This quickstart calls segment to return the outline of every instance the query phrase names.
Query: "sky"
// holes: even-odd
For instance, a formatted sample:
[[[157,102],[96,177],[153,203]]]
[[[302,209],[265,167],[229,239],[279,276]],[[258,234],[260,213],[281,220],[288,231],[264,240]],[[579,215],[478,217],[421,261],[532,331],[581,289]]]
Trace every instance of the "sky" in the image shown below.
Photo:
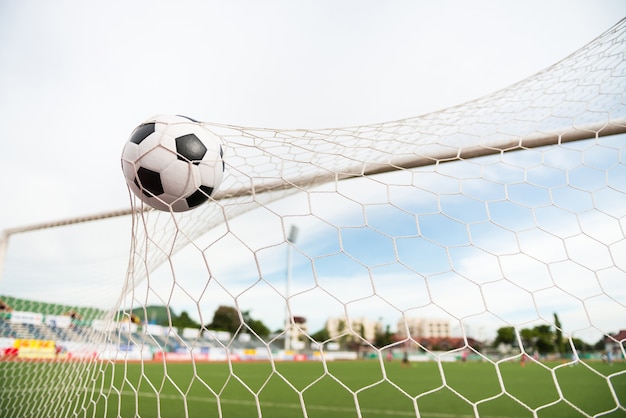
[[[0,229],[126,208],[131,204],[120,168],[121,149],[134,127],[150,116],[161,113],[184,114],[203,121],[270,128],[312,128],[362,125],[420,115],[462,103],[495,91],[530,76],[574,52],[626,16],[626,4],[620,0],[498,2],[494,1],[400,1],[389,3],[366,1],[271,1],[267,2],[165,1],[108,2],[99,4],[63,0],[52,3],[36,1],[0,3],[0,195],[2,199]],[[57,257],[79,256],[125,271],[129,249],[129,219],[104,221],[98,229],[82,232],[76,227],[11,238],[9,252],[18,278],[33,274],[27,267],[36,258],[43,264],[42,277],[55,269]],[[91,262],[72,266],[82,279],[94,276],[93,290],[84,301],[95,304],[114,292],[120,283],[99,280],[101,272]],[[31,292],[33,285],[16,279],[10,284],[6,274],[0,281],[0,295],[9,284],[12,292]],[[315,304],[317,290],[302,296],[302,304]],[[72,285],[67,281],[54,290],[65,294]],[[278,281],[285,273],[277,268],[268,275]],[[398,278],[398,272],[385,273]],[[268,258],[285,257],[277,253]],[[247,295],[240,299],[245,307]]]

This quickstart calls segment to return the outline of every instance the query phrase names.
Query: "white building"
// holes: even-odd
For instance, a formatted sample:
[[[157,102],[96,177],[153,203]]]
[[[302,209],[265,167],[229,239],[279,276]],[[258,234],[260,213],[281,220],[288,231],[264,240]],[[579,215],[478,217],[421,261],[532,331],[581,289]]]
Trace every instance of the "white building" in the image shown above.
[[[304,341],[307,339],[303,336],[308,333],[308,327],[306,323],[306,318],[301,316],[295,316],[292,318],[295,326],[290,325],[285,329],[287,330],[285,338],[285,351],[299,350],[304,349],[305,345]]]
[[[326,328],[331,338],[334,338],[342,334],[349,333],[353,335],[358,335],[371,342],[375,340],[377,334],[382,332],[383,328],[382,322],[373,320],[365,317],[352,317],[348,320],[344,317],[335,317],[333,318],[329,318],[326,323]]]
[[[407,338],[407,328],[411,337],[416,338],[446,338],[450,337],[450,325],[448,321],[441,319],[419,318],[406,318],[402,317],[397,324],[397,335],[401,338]]]

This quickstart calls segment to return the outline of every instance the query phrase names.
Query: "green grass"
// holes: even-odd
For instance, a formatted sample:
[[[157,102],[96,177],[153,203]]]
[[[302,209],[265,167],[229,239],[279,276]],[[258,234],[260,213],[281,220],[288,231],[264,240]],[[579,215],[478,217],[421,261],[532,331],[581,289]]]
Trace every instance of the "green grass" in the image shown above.
[[[222,417],[227,418],[263,416],[273,418],[287,417],[332,418],[358,417],[357,407],[364,418],[381,417],[415,417],[417,409],[421,417],[443,418],[480,416],[494,418],[517,417],[533,417],[533,409],[539,417],[573,417],[592,416],[612,410],[606,417],[626,417],[626,364],[587,363],[591,369],[582,365],[564,366],[559,363],[547,363],[543,366],[531,363],[523,367],[516,363],[505,363],[495,366],[489,363],[415,363],[404,369],[399,362],[384,363],[369,361],[327,362],[327,371],[319,362],[286,363],[232,363],[232,374],[228,364],[119,364],[105,369],[104,374],[95,373],[96,381],[104,380],[104,388],[113,387],[92,403],[82,402],[83,410],[77,409],[75,403],[64,407],[65,415],[71,416],[77,411],[88,416],[105,417]],[[8,404],[3,401],[6,384],[0,381],[0,410]],[[56,381],[59,385],[72,374],[64,371]],[[5,376],[4,364],[0,362],[0,376]],[[51,379],[50,374],[41,372],[42,380]],[[502,391],[499,375],[507,391]],[[63,365],[48,365],[61,370]]]

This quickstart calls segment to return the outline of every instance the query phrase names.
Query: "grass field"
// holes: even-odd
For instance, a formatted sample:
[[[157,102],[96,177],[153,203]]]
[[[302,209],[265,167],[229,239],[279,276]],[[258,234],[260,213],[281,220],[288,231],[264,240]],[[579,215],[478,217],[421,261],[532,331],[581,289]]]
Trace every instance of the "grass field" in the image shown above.
[[[523,367],[516,363],[501,363],[498,368],[488,363],[415,363],[403,368],[399,362],[381,363],[372,361],[328,362],[326,371],[323,364],[317,362],[277,363],[274,370],[270,363],[233,363],[231,373],[228,364],[198,363],[174,363],[118,364],[105,370],[104,387],[109,387],[113,378],[113,388],[87,406],[86,416],[163,418],[198,417],[250,418],[260,416],[274,418],[309,417],[313,418],[358,417],[357,408],[363,417],[413,417],[417,416],[437,418],[472,417],[477,413],[482,417],[532,417],[534,409],[539,417],[572,417],[593,416],[608,411],[607,417],[626,417],[626,364],[589,363],[593,371],[583,365],[561,367],[561,363],[546,363],[545,367],[531,363]],[[7,381],[0,384],[0,413],[9,411],[9,406],[20,402],[15,398],[10,404],[6,395]],[[69,384],[70,374],[62,373],[55,384]],[[498,377],[498,369],[506,390],[503,394]],[[63,409],[70,415],[77,411],[75,407]],[[51,378],[42,373],[41,382]],[[36,402],[30,393],[28,402]],[[11,417],[19,416],[14,408]]]
[[[626,364],[591,363],[597,374],[582,365],[559,367],[559,363],[546,364],[547,368],[532,363],[522,367],[517,363],[501,364],[499,369],[508,395],[502,393],[496,368],[488,363],[442,363],[415,363],[403,368],[399,362],[385,363],[384,368],[376,361],[353,362],[330,362],[326,373],[322,363],[277,363],[274,371],[270,363],[234,363],[231,375],[227,364],[183,364],[168,364],[166,377],[164,364],[133,364],[116,366],[114,381],[122,395],[109,394],[107,417],[117,416],[119,404],[121,417],[133,417],[136,412],[143,417],[184,417],[186,409],[191,417],[218,417],[220,408],[223,417],[251,417],[261,415],[272,418],[305,416],[325,418],[338,417],[357,417],[357,404],[363,417],[416,417],[416,409],[422,417],[454,417],[475,416],[474,403],[487,399],[477,404],[476,409],[481,417],[532,417],[531,409],[538,409],[539,417],[569,417],[592,416],[618,407],[611,392],[610,383],[621,408],[606,416],[626,418]],[[564,400],[560,398],[554,379],[558,381]],[[103,412],[104,398],[96,408]],[[602,376],[613,376],[608,380]],[[137,390],[137,397],[131,387]]]

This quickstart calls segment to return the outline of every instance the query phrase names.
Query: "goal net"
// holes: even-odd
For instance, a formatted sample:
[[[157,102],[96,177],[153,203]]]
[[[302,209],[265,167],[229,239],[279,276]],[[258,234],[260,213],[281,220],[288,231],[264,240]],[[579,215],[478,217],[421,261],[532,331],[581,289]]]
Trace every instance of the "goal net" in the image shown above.
[[[208,203],[186,213],[153,211],[131,196],[132,210],[4,232],[3,246],[22,238],[34,241],[41,228],[61,227],[86,240],[120,220],[131,231],[130,259],[115,267],[120,279],[96,276],[102,264],[77,267],[70,257],[60,257],[86,278],[80,283],[58,282],[53,293],[29,287],[30,297],[11,293],[20,280],[8,249],[0,291],[0,416],[343,417],[408,416],[625,416],[626,404],[626,310],[626,21],[622,21],[585,47],[542,72],[486,97],[423,116],[370,125],[323,129],[270,129],[203,123],[224,141],[225,179]],[[103,250],[102,259],[120,259]],[[129,250],[123,233],[120,248]],[[102,304],[114,292],[116,300]]]

